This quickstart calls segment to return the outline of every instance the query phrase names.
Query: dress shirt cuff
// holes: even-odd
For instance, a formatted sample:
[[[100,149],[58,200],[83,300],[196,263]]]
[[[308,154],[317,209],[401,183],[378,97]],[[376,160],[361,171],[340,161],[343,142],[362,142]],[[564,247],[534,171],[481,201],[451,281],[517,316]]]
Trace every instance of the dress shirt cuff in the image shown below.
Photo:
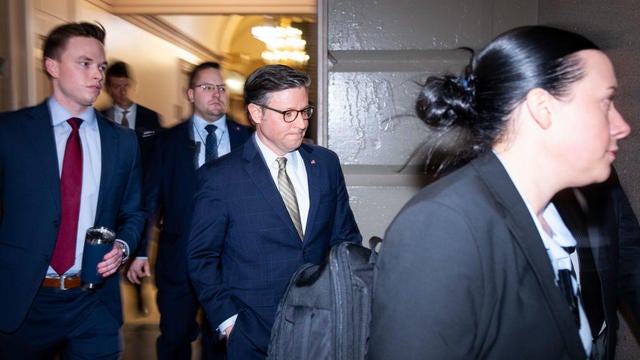
[[[225,336],[227,335],[225,330],[230,326],[235,324],[238,314],[235,314],[220,324],[217,329],[219,333]]]
[[[126,262],[129,257],[130,251],[129,245],[124,241],[119,239],[114,240],[122,245],[123,245],[124,251],[123,255],[123,259],[122,261],[123,263]]]

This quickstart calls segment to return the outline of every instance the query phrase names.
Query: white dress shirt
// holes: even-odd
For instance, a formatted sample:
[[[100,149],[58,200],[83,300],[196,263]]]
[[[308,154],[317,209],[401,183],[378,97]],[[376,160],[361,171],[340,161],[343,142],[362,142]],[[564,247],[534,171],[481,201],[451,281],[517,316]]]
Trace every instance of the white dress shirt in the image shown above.
[[[522,197],[522,193],[515,182],[514,183],[516,188],[527,208],[541,238],[554,271],[556,283],[558,282],[558,270],[571,270],[573,262],[575,273],[579,273],[579,269],[577,260],[572,262],[571,257],[562,247],[576,247],[576,240],[564,223],[554,205],[550,202],[543,211],[542,216],[551,231],[551,236],[547,233],[527,202]],[[587,317],[580,299],[578,299],[580,324],[579,333],[583,346],[588,358],[591,353],[593,339]],[[572,282],[574,293],[578,291],[579,285],[578,279],[572,276]],[[494,152],[497,158],[501,161],[499,156]],[[509,171],[505,166],[505,170],[509,173]],[[513,182],[513,177],[509,174],[509,175]]]
[[[198,143],[197,147],[198,151],[198,167],[203,166],[205,159],[205,144],[208,133],[205,129],[205,126],[211,124],[193,113],[193,126],[194,140]],[[231,148],[230,143],[226,120],[226,114],[212,124],[216,126],[215,132],[217,139],[217,150],[218,158],[229,153]]]
[[[52,125],[54,133],[58,163],[59,177],[62,172],[66,143],[72,129],[67,120],[74,117],[84,120],[79,128],[79,133],[82,149],[83,170],[82,175],[82,186],[76,243],[76,250],[74,264],[64,275],[68,277],[80,274],[86,232],[89,228],[94,226],[101,179],[101,143],[99,129],[95,113],[95,109],[91,107],[79,116],[73,116],[51,96],[47,102],[52,118]],[[57,273],[49,265],[46,276],[58,277]],[[120,239],[115,239],[125,247],[126,253],[130,253],[128,244]]]
[[[98,126],[94,108],[90,108],[79,116],[73,116],[52,97],[47,101],[52,117],[52,124],[55,138],[58,162],[59,177],[62,171],[66,143],[72,129],[67,120],[73,117],[81,118],[83,122],[79,128],[79,133],[82,149],[82,186],[76,243],[76,254],[73,266],[64,274],[68,276],[79,274],[81,266],[86,230],[94,225],[98,199],[101,173],[101,144]],[[57,276],[56,272],[49,266],[46,276]]]
[[[137,106],[134,102],[128,109],[124,109],[114,103],[113,109],[114,115],[113,113],[114,118],[113,120],[118,124],[122,125],[122,120],[124,115],[124,111],[128,111],[126,115],[128,122],[129,126],[128,127],[135,130],[135,123],[137,111]]]

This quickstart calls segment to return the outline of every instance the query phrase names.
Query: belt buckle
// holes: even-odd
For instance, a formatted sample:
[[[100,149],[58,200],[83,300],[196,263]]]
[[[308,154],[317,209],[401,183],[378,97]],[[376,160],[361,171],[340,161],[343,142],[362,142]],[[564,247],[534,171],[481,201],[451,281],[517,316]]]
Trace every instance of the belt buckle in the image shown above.
[[[69,289],[65,287],[65,279],[68,277],[65,275],[61,275],[59,278],[60,282],[59,287],[60,290],[66,290]]]

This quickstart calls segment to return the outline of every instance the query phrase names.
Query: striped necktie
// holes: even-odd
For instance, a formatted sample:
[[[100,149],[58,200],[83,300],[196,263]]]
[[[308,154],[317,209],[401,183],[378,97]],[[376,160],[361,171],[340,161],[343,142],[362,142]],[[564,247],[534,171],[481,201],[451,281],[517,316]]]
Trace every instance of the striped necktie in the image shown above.
[[[303,239],[303,232],[300,217],[297,199],[294,188],[286,171],[286,165],[287,159],[284,157],[278,157],[276,160],[278,164],[278,188],[284,202],[287,210],[291,218],[301,240]]]

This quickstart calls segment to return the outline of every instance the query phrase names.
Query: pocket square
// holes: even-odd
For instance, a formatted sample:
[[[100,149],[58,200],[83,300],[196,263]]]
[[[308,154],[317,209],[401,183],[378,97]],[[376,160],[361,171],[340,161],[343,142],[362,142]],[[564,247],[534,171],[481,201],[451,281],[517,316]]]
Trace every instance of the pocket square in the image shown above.
[[[156,135],[156,132],[158,131],[152,130],[146,130],[148,131],[143,131],[142,136],[144,138]]]

